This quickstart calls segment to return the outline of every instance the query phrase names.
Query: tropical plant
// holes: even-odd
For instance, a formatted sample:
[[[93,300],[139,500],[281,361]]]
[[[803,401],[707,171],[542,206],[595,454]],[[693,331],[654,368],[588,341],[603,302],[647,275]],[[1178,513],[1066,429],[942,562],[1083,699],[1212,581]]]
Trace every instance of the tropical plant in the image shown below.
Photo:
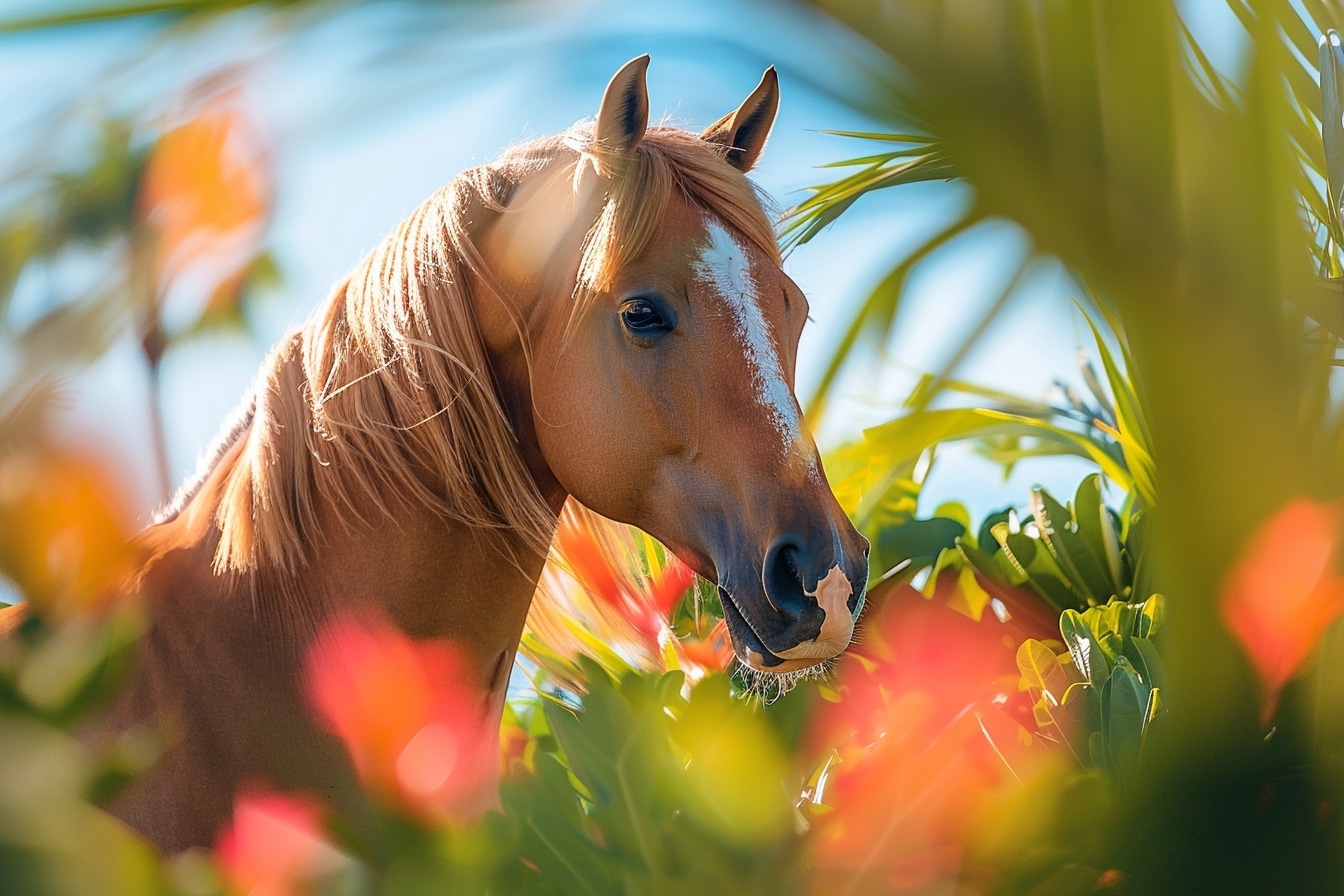
[[[1148,740],[1135,782],[1120,793],[1132,840],[1129,884],[1139,893],[1195,889],[1332,891],[1344,871],[1329,855],[1340,834],[1336,822],[1311,817],[1312,801],[1339,802],[1344,780],[1335,762],[1305,745],[1341,727],[1332,709],[1305,716],[1290,686],[1274,717],[1277,734],[1255,737],[1262,711],[1242,638],[1219,625],[1221,594],[1243,572],[1233,563],[1258,526],[1298,500],[1341,495],[1341,410],[1329,387],[1339,348],[1341,297],[1338,287],[1338,188],[1327,163],[1339,153],[1338,54],[1325,34],[1325,113],[1314,70],[1318,41],[1341,17],[1336,4],[1230,1],[1227,10],[1241,55],[1220,68],[1181,15],[1219,15],[1216,9],[1160,3],[1004,3],[971,11],[955,3],[877,3],[837,1],[818,4],[872,38],[909,76],[883,123],[904,136],[917,121],[921,160],[950,168],[973,192],[964,214],[895,268],[854,318],[822,383],[822,396],[841,367],[865,356],[893,326],[903,284],[919,261],[984,221],[1006,219],[1020,227],[1037,254],[1058,259],[1080,285],[1079,291],[1124,341],[1127,371],[1142,402],[1143,445],[1152,461],[1152,499],[1144,542],[1152,588],[1162,591],[1169,611],[1163,633],[1169,714]],[[895,183],[875,176],[848,189],[821,192],[803,213],[820,223],[825,209],[854,203],[859,189]],[[1340,690],[1326,653],[1311,687],[1317,702]],[[952,358],[963,358],[987,324],[978,320]],[[1272,778],[1277,796],[1261,804],[1249,797]],[[1329,630],[1313,644],[1332,652],[1338,640]],[[1291,580],[1293,564],[1286,555],[1274,575]],[[945,383],[956,372],[951,364],[934,379]],[[1018,287],[1014,277],[995,309]]]
[[[1140,604],[1117,599],[1080,613],[1068,609],[1061,615],[1060,630],[1066,650],[1061,654],[1045,642],[1029,638],[1018,650],[1017,660],[1024,682],[1034,699],[1035,720],[1041,734],[1065,746],[1082,766],[1102,769],[1121,785],[1134,783],[1143,744],[1150,726],[1162,710],[1160,690],[1164,674],[1154,638],[1161,626],[1161,596],[1155,595]]]

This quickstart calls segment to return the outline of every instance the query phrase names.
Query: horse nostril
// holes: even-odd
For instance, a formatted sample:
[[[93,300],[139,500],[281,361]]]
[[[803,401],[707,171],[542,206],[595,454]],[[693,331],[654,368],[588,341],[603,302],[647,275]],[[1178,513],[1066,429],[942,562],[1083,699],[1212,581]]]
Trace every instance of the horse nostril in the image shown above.
[[[791,542],[784,541],[776,543],[767,555],[763,582],[767,598],[776,611],[790,619],[796,619],[806,607],[803,576],[799,563],[799,549]]]

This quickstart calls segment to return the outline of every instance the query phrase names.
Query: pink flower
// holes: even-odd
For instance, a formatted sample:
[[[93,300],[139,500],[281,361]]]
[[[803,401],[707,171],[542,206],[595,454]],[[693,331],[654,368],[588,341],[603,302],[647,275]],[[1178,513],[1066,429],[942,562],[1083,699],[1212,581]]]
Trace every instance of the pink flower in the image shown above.
[[[1034,736],[1030,698],[1020,689],[1015,651],[1024,638],[1045,634],[986,612],[979,622],[905,585],[881,587],[861,640],[837,661],[834,701],[820,704],[807,732],[811,755],[832,757],[830,765],[809,796],[821,809],[812,822],[811,863],[816,871],[814,892],[926,892],[940,881],[955,879],[969,841],[997,803],[1055,759],[1044,741]]]
[[[217,840],[215,856],[229,893],[251,896],[287,896],[312,892],[318,880],[339,870],[351,861],[336,849],[322,836],[319,805],[306,797],[276,794],[255,790],[241,794],[236,800],[233,821]]]
[[[1249,657],[1262,681],[1262,723],[1268,723],[1277,705],[1279,692],[1298,672],[1315,647],[1324,628],[1344,609],[1344,577],[1336,573],[1340,559],[1341,528],[1344,522],[1340,504],[1323,504],[1299,497],[1284,507],[1255,532],[1224,580],[1220,598],[1223,619]]]
[[[319,634],[307,657],[306,680],[310,699],[327,725],[343,741],[364,784],[402,810],[425,820],[468,817],[493,802],[499,767],[497,719],[490,710],[485,691],[473,682],[474,670],[458,648],[447,642],[414,642],[383,621],[340,616]]]

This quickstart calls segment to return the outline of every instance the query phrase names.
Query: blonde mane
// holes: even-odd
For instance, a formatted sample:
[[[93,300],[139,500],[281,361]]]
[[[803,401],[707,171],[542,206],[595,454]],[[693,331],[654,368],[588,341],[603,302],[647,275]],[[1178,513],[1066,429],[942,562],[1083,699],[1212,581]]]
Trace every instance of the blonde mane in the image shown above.
[[[716,216],[779,263],[776,236],[752,183],[724,160],[724,148],[671,126],[651,126],[632,156],[617,156],[594,142],[592,123],[580,123],[565,134],[518,145],[488,164],[464,172],[421,205],[340,284],[302,327],[282,340],[266,357],[253,388],[251,423],[232,436],[246,440],[224,483],[215,519],[221,534],[213,562],[216,572],[297,571],[322,539],[316,519],[319,503],[333,505],[345,519],[367,522],[368,507],[385,516],[400,503],[415,503],[471,528],[514,531],[539,552],[547,550],[556,520],[527,471],[494,384],[474,314],[473,285],[494,282],[468,231],[473,221],[508,213],[508,202],[522,179],[558,161],[571,167],[576,184],[591,168],[606,195],[601,211],[585,239],[574,296],[577,317],[654,238],[669,202],[676,197]]]

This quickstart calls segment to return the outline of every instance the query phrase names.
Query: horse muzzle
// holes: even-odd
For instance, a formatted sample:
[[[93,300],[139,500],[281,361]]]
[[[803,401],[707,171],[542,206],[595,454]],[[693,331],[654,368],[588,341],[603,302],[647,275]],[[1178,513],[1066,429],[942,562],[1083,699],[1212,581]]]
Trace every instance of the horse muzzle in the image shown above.
[[[759,573],[736,583],[732,574],[721,577],[719,589],[727,626],[737,657],[755,670],[774,673],[791,672],[817,665],[841,653],[850,644],[855,622],[863,608],[867,577],[867,543],[856,533],[852,533],[861,545],[850,560],[832,537],[826,550],[808,550],[801,539],[786,537],[777,539],[768,550]]]

